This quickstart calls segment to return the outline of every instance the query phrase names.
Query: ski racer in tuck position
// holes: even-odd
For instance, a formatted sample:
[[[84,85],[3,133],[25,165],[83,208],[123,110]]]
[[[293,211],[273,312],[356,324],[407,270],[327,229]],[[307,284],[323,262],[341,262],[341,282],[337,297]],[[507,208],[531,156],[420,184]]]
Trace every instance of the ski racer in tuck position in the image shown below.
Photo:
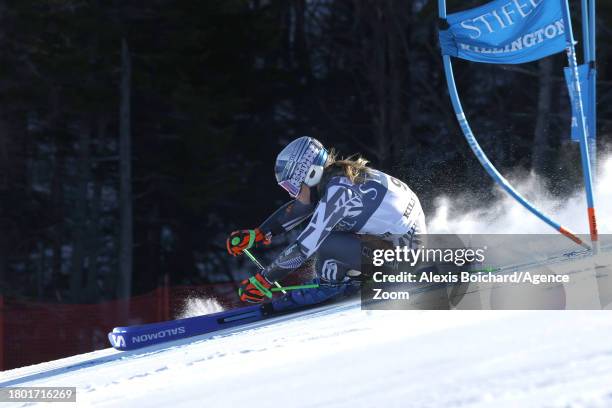
[[[227,248],[231,255],[237,256],[257,244],[269,244],[272,238],[289,231],[309,218],[309,222],[294,242],[289,245],[272,263],[259,273],[241,282],[239,293],[240,299],[245,302],[258,303],[272,297],[271,285],[301,266],[311,257],[315,257],[316,282],[320,287],[293,291],[272,302],[275,310],[286,310],[301,306],[318,303],[351,292],[360,285],[362,245],[365,241],[386,245],[400,245],[415,248],[419,243],[419,234],[426,233],[425,218],[418,197],[405,183],[380,171],[367,167],[367,161],[360,157],[344,159],[338,159],[333,149],[329,151],[316,139],[309,137],[300,137],[289,144],[278,154],[275,167],[276,180],[289,194],[293,199],[278,209],[256,229],[233,231],[227,240]]]

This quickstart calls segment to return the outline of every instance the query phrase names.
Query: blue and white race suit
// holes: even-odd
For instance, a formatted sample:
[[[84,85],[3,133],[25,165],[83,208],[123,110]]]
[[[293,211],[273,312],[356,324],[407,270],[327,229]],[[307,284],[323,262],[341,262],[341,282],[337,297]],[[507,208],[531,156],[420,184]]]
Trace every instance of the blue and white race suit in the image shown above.
[[[289,273],[303,265],[306,260],[316,255],[316,272],[319,280],[337,287],[348,279],[349,271],[359,271],[361,267],[361,243],[364,236],[397,245],[406,246],[413,248],[420,244],[420,235],[426,233],[425,217],[418,197],[405,183],[380,171],[370,169],[360,182],[354,183],[342,175],[330,177],[318,203],[306,205],[296,200],[286,204],[278,210],[259,227],[265,232],[274,235],[288,231],[310,217],[310,221],[294,242],[287,247],[262,273],[268,280],[273,281],[281,279]]]

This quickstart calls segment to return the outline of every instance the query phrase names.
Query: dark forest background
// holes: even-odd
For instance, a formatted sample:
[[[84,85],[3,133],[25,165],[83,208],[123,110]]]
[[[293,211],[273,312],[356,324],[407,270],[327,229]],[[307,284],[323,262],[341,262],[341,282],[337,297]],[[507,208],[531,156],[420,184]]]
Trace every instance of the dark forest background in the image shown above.
[[[164,281],[174,285],[236,280],[248,265],[225,253],[225,237],[232,229],[255,227],[287,198],[273,178],[273,160],[285,143],[298,136],[310,135],[346,154],[360,152],[376,167],[404,179],[419,195],[429,215],[437,196],[469,191],[483,202],[491,194],[491,183],[469,150],[454,117],[446,89],[437,41],[437,8],[434,0],[302,0],[112,1],[0,1],[0,279],[3,294],[17,298],[79,303],[96,302],[150,291]],[[484,150],[504,174],[534,170],[546,179],[553,194],[564,195],[581,185],[578,147],[569,140],[570,118],[569,103],[562,75],[565,55],[558,55],[538,62],[519,66],[494,66],[457,61],[456,75],[467,113]],[[612,4],[599,1],[598,33],[599,39],[599,150],[610,140]],[[449,11],[470,7],[483,1],[449,1]],[[581,40],[580,24],[575,22],[576,37]]]

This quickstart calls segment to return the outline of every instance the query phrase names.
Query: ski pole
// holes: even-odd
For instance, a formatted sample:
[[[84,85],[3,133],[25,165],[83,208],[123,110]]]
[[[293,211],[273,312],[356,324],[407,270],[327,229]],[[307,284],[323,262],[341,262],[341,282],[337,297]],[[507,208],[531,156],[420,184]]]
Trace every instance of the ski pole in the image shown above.
[[[292,290],[307,289],[314,288],[318,288],[320,284],[306,284],[302,285],[295,285],[291,286],[279,287],[271,288],[270,290],[274,292],[285,290],[287,291]]]
[[[252,255],[248,249],[244,249],[243,251],[249,258],[259,269],[263,271],[264,269],[263,265],[256,259],[254,255]],[[278,290],[276,291],[280,291],[284,294],[285,294],[287,293],[281,285],[276,281],[272,282],[275,284]]]
[[[256,266],[261,270],[265,269],[264,268],[262,264],[252,255],[248,249],[244,249],[243,251]]]

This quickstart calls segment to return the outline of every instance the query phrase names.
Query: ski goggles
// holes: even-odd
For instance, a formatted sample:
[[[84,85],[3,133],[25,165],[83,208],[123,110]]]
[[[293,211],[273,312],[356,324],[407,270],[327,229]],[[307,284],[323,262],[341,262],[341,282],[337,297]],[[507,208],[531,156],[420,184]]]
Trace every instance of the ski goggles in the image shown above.
[[[295,198],[299,193],[301,189],[301,185],[295,185],[295,183],[290,180],[286,180],[279,183],[278,183],[281,187],[287,191],[292,198]]]

